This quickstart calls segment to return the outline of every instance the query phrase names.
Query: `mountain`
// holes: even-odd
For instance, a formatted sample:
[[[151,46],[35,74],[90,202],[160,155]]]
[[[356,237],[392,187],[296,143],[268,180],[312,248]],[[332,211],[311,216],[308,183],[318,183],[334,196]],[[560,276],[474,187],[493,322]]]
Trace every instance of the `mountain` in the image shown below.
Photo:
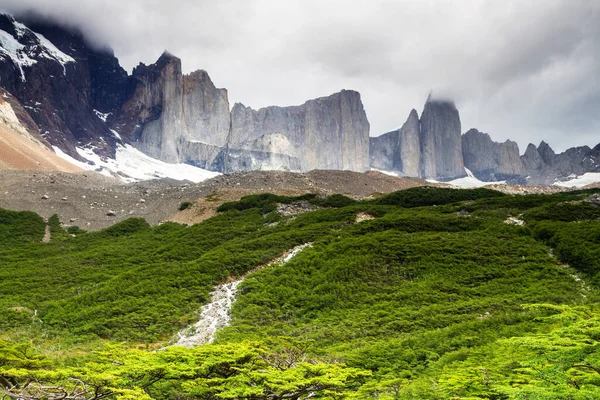
[[[395,171],[401,175],[446,181],[467,176],[464,167],[461,143],[461,124],[459,114],[453,102],[435,99],[430,96],[427,101],[420,119],[417,112],[413,109],[404,125],[399,129],[370,139],[370,151],[371,167],[386,171]]]
[[[417,112],[413,109],[410,113],[408,119],[400,129],[370,139],[370,157],[371,167],[379,170],[388,171],[393,171],[406,176],[421,177],[420,164],[420,122]]]
[[[530,143],[522,157],[517,143],[509,140],[502,143],[494,142],[489,134],[472,129],[461,135],[461,127],[459,113],[453,102],[436,100],[430,97],[425,104],[424,110],[420,118],[415,110],[411,111],[408,119],[401,128],[370,139],[370,157],[371,167],[378,170],[387,171],[403,176],[418,177],[449,182],[458,182],[468,174],[478,182],[503,182],[520,185],[549,185],[562,182],[565,186],[574,178],[587,174],[585,181],[595,179],[593,174],[600,173],[600,144],[592,148],[585,146],[571,148],[557,155],[548,143],[542,141],[538,147]]]
[[[73,159],[88,163],[95,156],[86,154],[90,151],[101,157],[114,159],[120,147],[129,144],[151,157],[170,163],[184,163],[217,172],[229,172],[262,169],[305,171],[316,169],[342,169],[364,171],[369,169],[369,125],[359,93],[346,90],[293,107],[268,107],[257,111],[239,104],[230,111],[227,90],[216,88],[206,71],[200,70],[184,76],[180,59],[166,52],[152,65],[141,64],[128,76],[110,49],[97,49],[87,44],[82,35],[46,22],[32,20],[22,23],[4,14],[0,18],[0,57],[1,85],[16,97],[29,111],[44,139]]]
[[[413,109],[401,128],[375,138],[369,138],[370,126],[359,92],[346,90],[290,107],[270,106],[257,110],[238,103],[231,108],[227,90],[216,86],[204,69],[183,75],[182,60],[165,51],[154,64],[147,65],[140,63],[130,75],[121,67],[112,50],[90,45],[81,33],[44,21],[29,19],[18,21],[8,15],[0,15],[0,84],[12,97],[13,110],[24,110],[20,121],[28,126],[28,131],[63,158],[79,166],[126,179],[139,179],[180,176],[194,180],[212,176],[208,171],[229,172],[256,170],[282,170],[303,172],[315,169],[365,171],[372,168],[412,177],[449,181],[472,174],[481,181],[504,181],[521,184],[549,184],[589,172],[598,172],[598,148],[578,147],[557,155],[544,141],[539,147],[529,146],[522,158],[515,142],[496,143],[486,134],[471,130],[461,137],[461,123],[458,109],[452,101],[429,97],[420,116]],[[133,156],[138,162],[131,162],[124,170],[125,158]]]
[[[359,93],[351,90],[343,90],[330,96],[307,101],[302,106],[263,108],[257,111],[238,103],[233,107],[231,136],[228,144],[230,165],[234,170],[257,169],[285,169],[305,171],[316,169],[352,170],[361,172],[369,169],[369,124]]]
[[[513,183],[525,183],[524,176],[526,169],[521,161],[519,150],[517,143],[509,140],[503,143],[493,142],[489,134],[480,132],[475,129],[471,129],[462,136],[462,149],[465,166],[479,179],[483,181],[507,181]]]
[[[75,172],[80,171],[78,167],[58,157],[52,150],[50,146],[39,133],[35,123],[14,97],[4,90],[0,90],[0,170],[23,170]]]
[[[26,21],[27,25],[7,15],[0,15],[0,83],[2,87],[15,96],[38,126],[40,134],[51,144],[59,147],[76,158],[80,158],[74,148],[82,143],[95,147],[97,152],[106,156],[113,155],[117,139],[96,112],[125,97],[126,93],[113,90],[115,85],[110,82],[121,82],[128,75],[118,66],[118,62],[109,50],[95,50],[87,45],[82,35],[46,22]]]
[[[526,169],[528,176],[528,183],[533,184],[550,184],[556,181],[561,181],[588,173],[596,173],[600,172],[600,143],[593,148],[585,146],[570,148],[563,153],[555,154],[554,150],[543,140],[537,148],[534,144],[529,144],[524,155],[521,158],[522,162]]]
[[[431,99],[431,95],[425,105],[421,118],[420,144],[421,148],[421,169],[422,177],[436,179],[449,180],[466,176],[464,167],[461,143],[461,124],[458,110],[453,102]]]

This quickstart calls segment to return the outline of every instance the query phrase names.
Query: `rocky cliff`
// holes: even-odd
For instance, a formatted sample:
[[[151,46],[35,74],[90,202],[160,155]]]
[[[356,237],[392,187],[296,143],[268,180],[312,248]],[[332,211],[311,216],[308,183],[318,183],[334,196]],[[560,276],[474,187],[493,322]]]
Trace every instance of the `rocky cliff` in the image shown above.
[[[241,104],[236,104],[232,109],[231,130],[229,149],[233,152],[248,151],[257,153],[257,157],[250,160],[244,165],[233,162],[231,167],[235,169],[284,169],[306,171],[314,169],[330,169],[364,171],[369,168],[369,125],[359,92],[343,90],[330,96],[307,101],[302,106],[282,107],[270,107],[254,110]],[[267,157],[258,156],[259,152]]]
[[[74,147],[83,143],[93,145],[98,152],[107,155],[114,154],[114,146],[117,140],[95,110],[101,111],[127,96],[127,74],[119,65],[110,50],[96,50],[88,47],[80,34],[65,30],[55,25],[37,21],[25,21],[26,25],[5,14],[0,14],[0,85],[16,97],[39,127],[40,133],[48,142],[63,149],[74,157],[79,157]]]
[[[370,143],[370,161],[373,168],[386,171],[393,171],[405,176],[416,177],[421,176],[420,165],[420,122],[417,112],[413,109],[410,113],[407,120],[400,129],[384,134],[378,137],[371,138]]]
[[[519,150],[517,143],[509,140],[503,143],[494,142],[488,134],[480,132],[475,129],[471,129],[462,136],[462,150],[465,167],[469,169],[477,178],[483,181],[507,181],[513,183],[523,181],[525,169],[521,160]]]
[[[553,184],[554,182],[564,180],[572,176],[580,175],[590,172],[600,172],[600,144],[592,148],[585,146],[570,148],[563,153],[557,154],[554,151],[546,142],[542,141],[538,147],[530,143],[521,159],[527,174],[527,183],[536,185],[547,184]]]
[[[230,110],[227,90],[216,88],[206,71],[200,70],[184,76],[180,59],[166,52],[152,65],[139,64],[129,76],[111,50],[90,47],[80,33],[44,21],[28,20],[23,23],[0,13],[0,86],[14,97],[14,111],[19,120],[40,143],[48,143],[83,162],[81,147],[102,157],[114,157],[118,145],[131,144],[150,156],[172,163],[185,163],[220,172],[229,172],[262,169],[305,171],[313,169],[340,169],[363,171],[371,167],[416,177],[431,178],[443,181],[465,176],[465,165],[481,180],[508,180],[515,182],[529,177],[526,183],[552,183],[556,180],[599,170],[600,148],[578,147],[557,155],[545,141],[538,147],[531,145],[520,159],[514,142],[496,143],[486,134],[473,130],[461,137],[461,123],[458,111],[452,102],[429,98],[420,117],[414,109],[402,127],[377,138],[369,138],[369,125],[359,92],[347,90],[291,107],[268,107],[256,110],[238,103]]]
[[[443,180],[449,180],[466,176],[464,168],[461,139],[461,124],[459,114],[453,102],[431,99],[426,102],[420,121],[421,125],[420,138],[421,160],[421,177]]]
[[[134,90],[131,96],[108,122],[120,135],[146,154],[166,162],[175,163],[184,162],[211,169],[222,148],[226,145],[230,127],[230,117],[227,91],[215,87],[208,74],[203,70],[196,71],[189,75],[182,75],[181,60],[166,52],[155,63],[149,66],[141,64],[134,69],[132,77]]]
[[[219,172],[269,169],[303,171],[315,169],[342,169],[363,171],[369,168],[368,153],[369,124],[358,92],[345,90],[327,97],[311,100],[300,106],[286,107],[269,107],[255,110],[237,103],[230,112],[227,91],[216,88],[206,71],[196,71],[189,75],[182,75],[181,60],[165,52],[154,65],[147,66],[142,64],[133,71],[134,92],[114,118],[108,120],[115,130],[146,154],[167,162],[183,162]]]
[[[413,109],[404,125],[399,129],[371,139],[370,152],[371,166],[376,169],[394,171],[406,176],[440,180],[449,180],[466,176],[464,168],[461,139],[461,125],[458,111],[452,102],[432,99],[431,95],[426,103],[420,121],[416,111]]]

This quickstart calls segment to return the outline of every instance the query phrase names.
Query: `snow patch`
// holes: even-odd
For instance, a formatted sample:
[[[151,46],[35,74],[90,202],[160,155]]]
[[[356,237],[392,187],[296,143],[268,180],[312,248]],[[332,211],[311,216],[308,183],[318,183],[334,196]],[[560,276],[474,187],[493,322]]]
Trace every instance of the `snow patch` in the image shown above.
[[[66,75],[66,63],[77,62],[73,58],[61,51],[51,42],[42,35],[31,30],[21,23],[14,21],[13,22],[18,39],[22,38],[29,32],[37,38],[37,44],[27,46],[21,43],[13,36],[4,30],[0,30],[0,56],[10,58],[20,72],[22,81],[26,82],[25,67],[30,67],[39,61],[32,57],[49,59],[57,62],[62,65],[64,74]]]
[[[469,169],[465,167],[464,169],[467,175],[467,177],[456,179],[445,183],[462,188],[480,188],[488,185],[495,184],[503,184],[507,183],[504,181],[486,182],[482,181],[475,177],[473,173]],[[429,179],[428,182],[432,182]]]
[[[186,164],[171,164],[160,161],[148,156],[131,146],[118,144],[115,159],[101,157],[94,152],[92,148],[76,148],[77,153],[89,163],[79,161],[66,154],[57,147],[53,146],[55,152],[58,156],[75,165],[86,170],[92,170],[108,176],[117,176],[122,180],[129,183],[133,182],[156,179],[169,178],[177,180],[188,180],[197,183],[214,177],[221,174],[209,171]]]
[[[557,181],[552,185],[563,187],[583,187],[595,183],[600,182],[600,173],[596,172],[590,172],[579,176],[575,175],[569,176],[569,180],[563,181]]]
[[[389,176],[398,177],[402,177],[398,174],[390,171],[381,170],[373,168],[369,169],[372,171],[375,171]]]
[[[106,122],[108,117],[111,113],[101,113],[101,112],[97,110],[93,110],[94,112],[98,117],[100,119],[104,122]]]
[[[42,35],[37,33],[33,32],[38,39],[41,46],[45,48],[39,56],[56,61],[62,65],[64,74],[66,77],[66,64],[68,63],[75,62],[75,59],[74,59],[61,51],[52,43]]]
[[[14,37],[4,30],[0,30],[0,53],[10,58],[20,71],[22,82],[26,81],[25,73],[23,67],[30,67],[38,62],[30,57],[25,51],[25,46],[17,41]]]

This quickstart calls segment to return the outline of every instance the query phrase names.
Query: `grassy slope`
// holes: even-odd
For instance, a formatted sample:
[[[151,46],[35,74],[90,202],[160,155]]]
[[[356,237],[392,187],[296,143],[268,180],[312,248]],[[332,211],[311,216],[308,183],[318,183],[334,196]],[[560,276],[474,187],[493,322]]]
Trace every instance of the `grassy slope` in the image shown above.
[[[24,331],[29,338],[55,336],[68,345],[97,337],[134,343],[163,341],[195,318],[211,287],[231,275],[240,275],[299,244],[313,242],[315,247],[303,251],[287,264],[256,273],[242,285],[242,293],[233,309],[233,324],[218,335],[221,342],[267,338],[277,349],[283,335],[314,342],[310,351],[317,357],[338,360],[374,371],[376,380],[388,376],[401,377],[414,385],[441,371],[467,349],[485,349],[505,337],[531,335],[549,327],[538,319],[548,311],[523,309],[522,304],[543,303],[578,305],[594,303],[600,264],[600,209],[579,201],[592,192],[540,196],[506,196],[487,190],[458,191],[416,188],[369,202],[355,203],[338,196],[324,202],[308,196],[304,199],[335,207],[298,216],[295,220],[283,221],[273,212],[273,202],[292,200],[258,195],[224,207],[222,214],[192,228],[169,223],[152,229],[141,220],[129,220],[103,231],[71,238],[54,225],[52,243],[40,243],[45,223],[35,214],[0,211],[0,330],[6,335]],[[522,215],[527,227],[503,224],[508,215]],[[571,275],[579,272],[591,286],[584,299],[580,284]],[[367,212],[378,218],[354,225],[357,212]],[[553,246],[557,257],[573,268],[562,268],[549,253],[547,245]],[[38,312],[35,318],[15,307],[25,307]]]

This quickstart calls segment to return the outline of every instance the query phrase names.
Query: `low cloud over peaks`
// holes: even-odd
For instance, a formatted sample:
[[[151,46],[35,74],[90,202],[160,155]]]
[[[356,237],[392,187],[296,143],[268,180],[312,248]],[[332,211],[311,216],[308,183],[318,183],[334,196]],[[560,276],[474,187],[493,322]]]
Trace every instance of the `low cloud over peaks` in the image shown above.
[[[413,107],[420,112],[430,91],[454,99],[460,112],[464,132],[473,126],[488,133],[497,141],[516,140],[523,152],[527,143],[545,140],[559,151],[574,145],[595,145],[600,139],[600,2],[593,0],[541,0],[521,1],[465,0],[460,2],[424,0],[360,0],[349,3],[341,0],[257,0],[193,1],[99,0],[84,2],[73,0],[3,0],[0,6],[13,14],[30,10],[79,28],[97,45],[110,45],[128,70],[140,62],[153,63],[166,48],[182,59],[184,70],[206,69],[217,86],[228,88],[231,102],[239,101],[256,108],[269,105],[292,105],[348,87],[360,91],[371,123],[371,135],[376,136],[402,124]]]

